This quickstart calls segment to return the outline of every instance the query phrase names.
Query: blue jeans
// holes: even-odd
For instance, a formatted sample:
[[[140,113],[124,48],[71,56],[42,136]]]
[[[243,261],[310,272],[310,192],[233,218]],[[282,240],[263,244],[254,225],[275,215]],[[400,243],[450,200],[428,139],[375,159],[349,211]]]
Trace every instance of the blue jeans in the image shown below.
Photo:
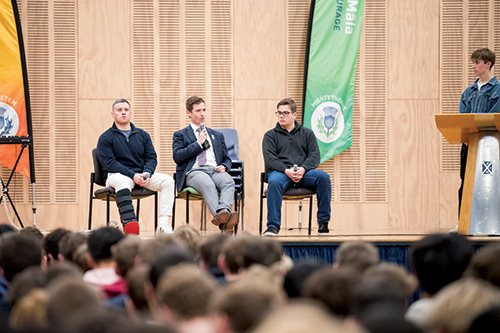
[[[300,187],[310,189],[316,191],[317,203],[318,208],[317,215],[317,221],[319,224],[328,223],[331,217],[331,183],[329,175],[325,171],[314,169],[307,171],[297,185],[284,173],[276,171],[271,172],[268,176],[267,213],[267,226],[273,226],[280,229],[281,221],[281,210],[283,193],[288,190],[294,185]]]

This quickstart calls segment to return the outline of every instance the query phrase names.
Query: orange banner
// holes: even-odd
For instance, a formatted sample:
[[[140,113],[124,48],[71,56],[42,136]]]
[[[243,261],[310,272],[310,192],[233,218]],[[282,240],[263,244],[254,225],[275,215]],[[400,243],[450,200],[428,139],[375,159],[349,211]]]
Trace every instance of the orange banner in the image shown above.
[[[28,136],[27,111],[26,107],[22,59],[24,52],[20,46],[18,32],[18,28],[16,24],[16,16],[19,23],[17,8],[12,5],[15,0],[0,0],[0,138],[13,137]],[[0,144],[0,164],[12,169],[15,164],[21,150],[21,145],[17,144]],[[29,155],[28,150],[25,148],[16,169],[20,173],[30,177]]]

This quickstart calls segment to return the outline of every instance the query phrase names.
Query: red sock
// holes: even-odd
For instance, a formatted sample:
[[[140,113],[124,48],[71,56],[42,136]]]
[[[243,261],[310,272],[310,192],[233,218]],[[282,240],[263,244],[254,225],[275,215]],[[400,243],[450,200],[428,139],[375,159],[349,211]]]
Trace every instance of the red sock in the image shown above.
[[[138,222],[134,221],[135,222],[129,222],[125,225],[124,232],[126,234],[132,234],[139,235],[140,233],[140,228]]]

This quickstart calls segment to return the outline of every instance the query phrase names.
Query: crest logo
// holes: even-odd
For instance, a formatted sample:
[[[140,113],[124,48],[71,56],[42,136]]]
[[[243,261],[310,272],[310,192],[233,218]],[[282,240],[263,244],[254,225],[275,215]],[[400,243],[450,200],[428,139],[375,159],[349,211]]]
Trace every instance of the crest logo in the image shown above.
[[[313,113],[311,120],[311,126],[317,138],[324,143],[331,143],[338,139],[341,135],[344,129],[344,118],[341,107],[338,103],[331,101],[327,101],[317,106]]]
[[[9,105],[0,101],[0,137],[12,136],[16,136],[19,126],[19,119],[17,114],[15,110]]]

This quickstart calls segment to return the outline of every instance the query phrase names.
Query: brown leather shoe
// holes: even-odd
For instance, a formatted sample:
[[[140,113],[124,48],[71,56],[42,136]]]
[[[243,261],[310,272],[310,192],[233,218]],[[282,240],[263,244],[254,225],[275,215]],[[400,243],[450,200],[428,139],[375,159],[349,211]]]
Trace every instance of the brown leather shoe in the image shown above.
[[[223,209],[220,211],[214,216],[211,222],[213,225],[218,226],[222,224],[224,224],[228,222],[230,217],[230,213],[228,209]]]
[[[237,224],[239,220],[239,216],[237,212],[231,212],[230,215],[229,219],[227,223],[223,225],[223,228],[226,234],[232,235],[234,231],[234,228]]]

